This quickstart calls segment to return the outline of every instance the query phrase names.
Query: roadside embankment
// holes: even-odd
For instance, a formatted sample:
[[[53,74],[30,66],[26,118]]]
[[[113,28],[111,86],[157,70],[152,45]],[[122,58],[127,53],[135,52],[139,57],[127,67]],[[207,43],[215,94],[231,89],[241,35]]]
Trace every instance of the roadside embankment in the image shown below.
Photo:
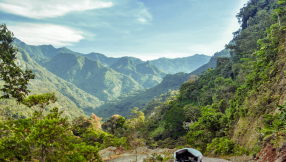
[[[137,162],[143,162],[143,159],[152,157],[156,155],[160,155],[163,157],[168,157],[171,159],[170,160],[166,162],[172,162],[174,161],[173,156],[174,152],[179,149],[171,149],[163,148],[165,149],[158,148],[153,150],[146,147],[141,147],[134,150],[126,151],[122,150],[124,149],[113,147],[109,147],[105,149],[99,151],[99,155],[102,157],[103,161],[108,162],[131,162],[136,161],[136,157],[137,158]],[[230,161],[222,159],[212,158],[204,157],[203,160],[205,162],[230,162]]]

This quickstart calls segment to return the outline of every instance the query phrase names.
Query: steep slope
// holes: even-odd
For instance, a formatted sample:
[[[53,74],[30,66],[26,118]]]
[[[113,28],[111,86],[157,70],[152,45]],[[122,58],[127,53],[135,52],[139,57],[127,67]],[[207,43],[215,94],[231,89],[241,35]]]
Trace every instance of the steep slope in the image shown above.
[[[75,54],[67,53],[60,53],[44,64],[42,65],[53,73],[69,82],[73,83],[75,85],[79,88],[94,96],[98,97],[101,101],[106,101],[114,99],[122,93],[126,92],[139,90],[143,88],[141,85],[131,78],[125,75],[119,73],[106,66],[102,65],[99,61],[95,61],[83,56],[79,56]]]
[[[108,57],[102,54],[98,53],[89,53],[91,54],[82,55],[85,56],[93,60],[96,60],[102,63],[102,64],[110,66],[111,65],[115,63],[120,59],[118,58]]]
[[[117,62],[110,66],[113,69],[119,72],[129,76],[133,74],[134,73],[136,73],[136,64],[131,58],[127,57],[123,57],[121,58],[117,61]]]
[[[96,60],[102,63],[102,64],[110,66],[116,63],[121,58],[108,57],[102,54],[98,53],[92,53],[88,54],[82,54],[80,55],[85,56],[93,60]],[[145,62],[137,58],[133,57],[127,57],[129,58],[135,63],[142,63]]]
[[[152,100],[155,96],[159,97],[161,94],[165,94],[168,90],[178,90],[181,85],[182,84],[187,81],[190,75],[194,75],[202,73],[204,70],[212,67],[216,67],[217,61],[217,57],[229,56],[225,49],[220,52],[215,54],[209,62],[200,68],[194,71],[197,73],[183,73],[183,72],[175,74],[169,74],[164,77],[161,83],[160,83],[154,87],[145,90],[132,93],[125,94],[120,97],[115,101],[112,101],[101,106],[100,107],[100,108],[96,110],[96,113],[100,116],[104,118],[108,118],[111,115],[115,114],[119,114],[123,116],[128,117],[131,110],[135,107],[139,107],[140,111],[144,108],[145,104]],[[135,66],[130,66],[135,64],[134,63],[125,68],[127,69],[135,69]],[[146,63],[144,64],[148,64],[150,63]]]
[[[28,53],[30,57],[38,63],[42,64],[43,63],[48,61],[49,59],[50,58],[62,52],[67,53],[71,53],[80,54],[75,52],[74,52],[65,47],[61,48],[56,48],[51,45],[42,45],[36,46],[32,45],[28,45],[20,40],[16,38],[15,37],[14,43],[17,47],[21,47]]]
[[[229,108],[233,113],[233,117],[236,121],[231,137],[236,143],[240,143],[244,146],[251,149],[262,148],[269,144],[274,145],[277,149],[286,141],[282,132],[286,132],[285,121],[275,115],[282,113],[285,117],[286,100],[285,87],[286,83],[285,66],[286,55],[285,42],[285,36],[286,18],[285,14],[286,10],[286,5],[285,1],[281,3],[273,0],[265,1],[262,6],[254,0],[251,0],[241,11],[239,15],[243,23],[242,24],[243,29],[238,36],[234,38],[235,44],[229,46],[234,56],[233,61],[239,69],[239,73],[237,78],[246,84],[237,89],[236,97],[232,99],[232,103]],[[252,59],[248,58],[244,53],[252,53]],[[254,12],[249,17],[249,10]],[[278,7],[279,9],[275,11]]]
[[[230,55],[228,51],[224,49],[225,50],[219,51],[221,52],[217,52],[210,58],[209,62],[201,66],[195,70],[190,73],[190,75],[198,75],[205,71],[207,71],[207,69],[211,68],[215,69],[216,67],[216,62],[218,57],[230,57]]]
[[[183,139],[187,139],[184,145],[189,144],[191,148],[195,148],[206,154],[210,154],[216,156],[251,154],[255,157],[260,150],[268,145],[271,152],[276,152],[285,148],[286,117],[286,87],[286,68],[285,64],[286,56],[285,40],[286,30],[286,0],[268,0],[249,0],[240,11],[237,16],[242,28],[234,33],[233,43],[226,46],[231,53],[232,58],[218,57],[216,68],[212,70],[208,70],[197,77],[193,77],[187,82],[183,83],[180,87],[178,96],[160,106],[155,108],[156,112],[152,112],[146,123],[152,123],[144,129],[148,131],[145,138],[150,140],[150,145],[157,142],[159,147],[168,147],[173,143],[177,143]],[[258,161],[264,161],[266,156],[274,156],[262,152],[263,156],[255,159]],[[284,160],[279,158],[280,162]]]
[[[28,87],[31,91],[31,94],[37,94],[51,92],[55,92],[58,98],[58,102],[51,106],[56,106],[61,108],[61,109],[65,110],[64,115],[70,118],[76,117],[80,115],[84,115],[84,111],[88,115],[97,107],[102,104],[102,101],[78,88],[74,85],[60,78],[48,71],[37,63],[31,59],[24,49],[19,48],[19,52],[17,55],[18,61],[16,63],[25,69],[31,69],[36,76],[35,79],[30,81],[30,86]],[[12,109],[16,111],[25,110],[20,112],[28,113],[26,115],[31,115],[32,111],[31,109],[27,109],[23,106],[17,105],[11,100],[1,100],[2,104],[12,107]]]
[[[141,110],[144,108],[145,104],[151,100],[156,96],[161,96],[159,95],[164,94],[169,90],[175,90],[179,89],[180,85],[186,81],[187,81],[189,75],[185,73],[179,73],[175,74],[170,74],[166,75],[161,83],[152,88],[148,88],[144,90],[135,92],[130,92],[122,95],[118,98],[103,105],[96,109],[95,112],[98,116],[103,117],[103,121],[104,120],[108,119],[111,115],[118,114],[127,117],[130,115],[130,111],[135,107],[137,107]]]
[[[152,64],[151,61],[146,61],[145,63],[137,64],[136,68],[138,72],[142,73],[140,74],[145,74],[160,75],[163,77],[167,74],[166,72],[160,69]]]
[[[25,49],[32,59],[34,60],[38,63],[43,66],[45,66],[44,63],[48,62],[53,57],[60,53],[71,53],[80,56],[84,56],[89,58],[92,60],[98,61],[104,65],[116,67],[118,65],[115,64],[124,64],[123,59],[127,58],[136,64],[140,64],[145,62],[137,58],[131,57],[124,57],[120,58],[106,57],[105,55],[98,53],[83,54],[75,52],[72,51],[64,47],[62,48],[54,48],[53,46],[49,45],[42,45],[38,46],[28,45],[18,39],[15,39],[15,43],[14,43],[17,47],[21,47]],[[133,75],[129,74],[128,75],[125,71],[123,74],[126,74],[134,79],[139,82],[144,87],[152,87],[156,85],[162,81],[162,77],[165,75],[162,71],[158,69],[157,72],[159,73],[148,75],[150,74],[141,74],[133,71]],[[121,70],[117,70],[121,67],[116,68],[118,69],[115,68],[115,70],[121,73],[125,70],[122,67]],[[151,68],[155,69],[155,66]],[[126,66],[130,66],[128,65],[123,65]],[[145,71],[148,71],[147,68]],[[144,71],[144,69],[140,69],[142,70]],[[142,65],[141,68],[143,68]]]
[[[136,68],[138,73],[142,74],[143,75],[142,77],[137,79],[137,78],[134,77],[135,80],[139,80],[137,81],[143,85],[143,86],[147,88],[148,87],[155,87],[153,86],[157,85],[162,82],[163,78],[167,75],[167,73],[153,65],[150,61],[147,61],[147,62],[139,64],[137,64]]]
[[[188,57],[171,59],[165,58],[160,58],[155,60],[151,60],[152,64],[153,64],[159,68],[169,73],[170,74],[174,74],[180,72],[190,73],[191,72],[196,69],[202,65],[206,63],[210,60],[210,56],[203,55],[201,54],[195,54],[197,55],[190,56]]]
[[[135,61],[134,58],[128,57],[121,57],[117,62],[110,66],[110,67],[116,71],[129,76],[135,80],[141,85],[146,88],[149,87],[153,87],[158,84],[162,81],[162,79],[166,74],[165,72],[159,69],[150,62],[148,60],[147,62],[135,63],[136,59]]]

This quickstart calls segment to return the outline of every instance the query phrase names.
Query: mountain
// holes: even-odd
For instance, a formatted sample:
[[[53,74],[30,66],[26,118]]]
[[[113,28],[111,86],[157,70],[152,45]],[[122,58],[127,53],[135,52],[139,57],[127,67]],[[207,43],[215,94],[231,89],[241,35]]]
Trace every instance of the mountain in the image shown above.
[[[190,73],[190,75],[198,75],[205,71],[207,71],[207,69],[211,68],[215,69],[217,64],[216,61],[217,63],[217,58],[220,57],[230,57],[230,53],[225,49],[219,52],[217,52],[210,58],[209,62],[203,65]]]
[[[17,44],[23,48],[29,55],[32,59],[41,64],[48,61],[49,59],[49,58],[53,57],[59,53],[63,52],[65,53],[69,53],[80,54],[75,52],[74,52],[65,47],[60,48],[56,48],[51,45],[39,45],[41,46],[28,45],[20,40],[16,38],[15,37],[14,44]]]
[[[169,73],[170,74],[174,74],[180,72],[190,73],[191,72],[209,61],[211,57],[209,56],[204,55],[200,54],[195,54],[197,55],[190,56],[188,57],[171,59],[165,58],[160,58],[155,60],[151,60],[152,64],[153,64],[159,68]]]
[[[83,53],[74,52],[69,49],[65,47],[60,48],[56,48],[51,45],[38,45],[40,46],[29,45],[16,38],[14,42],[24,48],[31,58],[41,65],[49,60],[53,57],[60,53],[70,53],[91,58],[89,59],[98,61],[104,65],[107,65],[111,67],[115,70],[119,72],[124,71],[124,70],[117,68],[118,64],[122,63],[123,60],[127,58],[131,60],[136,64],[141,64],[146,62],[134,57],[122,57],[120,58],[108,57],[103,54],[97,53],[81,54]],[[181,58],[170,59],[166,58],[161,58],[154,60],[149,61],[158,68],[158,70],[164,73],[174,74],[179,72],[183,72],[188,73],[193,71],[202,65],[203,65],[209,61],[211,57],[209,56],[196,54],[192,56]],[[162,79],[152,76],[150,76],[145,78],[139,83],[145,87],[151,87],[155,85]],[[154,83],[144,85],[145,81],[144,80],[149,80]],[[132,78],[138,81],[140,77],[136,78]]]
[[[162,81],[162,79],[166,74],[166,73],[159,69],[154,66],[154,64],[151,68],[151,65],[144,64],[145,62],[137,58],[133,57],[124,57],[120,58],[106,57],[105,55],[98,53],[83,54],[75,52],[72,51],[64,47],[62,48],[54,48],[53,46],[49,45],[44,45],[36,46],[28,45],[18,39],[15,39],[15,43],[19,45],[24,48],[31,57],[34,60],[38,63],[43,66],[47,66],[48,63],[52,58],[60,53],[68,53],[76,55],[83,57],[86,57],[92,60],[97,61],[104,65],[111,66],[115,70],[120,73],[125,74],[129,76],[135,80],[139,82],[139,84],[146,88],[147,87],[152,87],[158,84]],[[120,69],[120,67],[118,67],[118,64],[124,64],[124,59],[125,59],[127,58],[136,64],[143,64],[139,66],[138,67],[143,74],[137,71],[132,72],[133,74],[134,75],[130,75],[124,72],[124,68]],[[150,73],[152,74],[146,74],[144,73],[148,71],[152,72]],[[103,98],[101,99],[108,97],[106,96],[98,95]],[[61,61],[65,61],[63,57]],[[123,66],[129,66],[129,64],[125,65]],[[113,95],[117,97],[118,94]],[[59,62],[57,62],[61,64],[63,63]],[[130,90],[135,90],[131,88]],[[125,90],[123,91],[127,91],[129,90]],[[146,68],[145,70],[143,69]]]
[[[155,142],[160,148],[166,147],[173,148],[179,145],[183,146],[188,144],[193,148],[200,150],[205,155],[216,156],[253,155],[256,161],[281,161],[286,158],[285,154],[286,110],[286,87],[285,63],[286,57],[285,36],[286,18],[285,14],[286,10],[286,0],[249,0],[236,16],[241,24],[241,28],[234,33],[233,42],[225,46],[231,53],[231,58],[226,50],[216,53],[207,65],[206,64],[190,74],[202,74],[197,77],[190,77],[189,81],[182,84],[179,89],[179,95],[157,107],[156,98],[151,102],[146,105],[155,105],[156,107],[150,107],[150,117],[147,119],[145,128],[139,128],[142,130],[149,130],[144,135],[144,137],[151,147]],[[212,66],[214,70],[206,70]],[[178,143],[185,140],[184,144]]]
[[[129,76],[135,80],[141,85],[146,88],[149,87],[153,87],[161,82],[163,78],[167,73],[163,71],[155,66],[149,61],[145,62],[141,61],[140,63],[137,59],[137,64],[134,59],[135,58],[129,57],[121,57],[117,62],[110,66],[110,67],[116,71],[126,75]]]
[[[102,63],[102,64],[110,66],[117,62],[120,58],[108,57],[102,54],[98,53],[92,53],[88,54],[82,54],[80,55],[85,56],[93,60],[96,60]],[[128,57],[131,59],[136,63],[142,63],[145,62],[137,58],[133,57]]]
[[[83,56],[81,56],[71,53],[60,53],[42,65],[48,70],[67,81],[72,83],[79,88],[92,95],[98,98],[102,101],[106,101],[114,99],[122,93],[144,89],[141,85],[131,78],[130,77],[117,72],[110,68],[103,65],[98,61],[95,61]]]
[[[152,88],[148,88],[142,91],[124,94],[115,100],[102,105],[97,109],[95,110],[96,114],[106,119],[111,115],[118,114],[123,116],[128,117],[130,112],[134,107],[138,107],[141,111],[144,108],[146,103],[147,103],[155,97],[159,97],[160,95],[164,94],[170,90],[178,90],[181,85],[185,82],[187,82],[190,75],[196,75],[200,74],[208,69],[212,67],[215,68],[217,63],[217,57],[229,57],[227,50],[223,50],[214,54],[211,58],[208,63],[204,64],[193,72],[189,73],[185,73],[183,72],[175,74],[168,74],[163,78],[162,82]],[[151,61],[147,61],[146,63],[142,64],[136,64],[131,60],[127,58],[122,60],[122,64],[116,64],[121,69],[121,73],[124,73],[128,75],[132,75],[132,72],[136,70],[140,71],[141,73],[145,73],[140,70],[140,66],[144,65],[146,66],[151,65],[157,68],[157,67],[153,65]],[[152,71],[148,71],[148,73],[152,73]],[[145,67],[141,69],[146,69]]]
[[[179,73],[166,75],[161,83],[154,87],[142,90],[123,93],[117,98],[106,103],[93,110],[98,116],[102,116],[105,120],[114,114],[119,114],[112,117],[109,123],[116,123],[112,126],[118,129],[111,134],[118,137],[111,141],[111,145],[121,145],[121,141],[126,144],[124,137],[136,136],[133,141],[143,141],[148,147],[171,148],[178,148],[184,146],[188,146],[198,150],[207,156],[227,157],[235,159],[239,156],[246,155],[247,161],[281,161],[285,160],[286,104],[286,67],[285,63],[286,57],[286,49],[285,45],[286,39],[286,0],[249,0],[237,15],[242,28],[234,33],[233,43],[226,45],[226,50],[216,53],[209,62],[191,73]],[[67,70],[58,75],[64,76],[73,81],[94,76],[92,70],[101,71],[105,66],[96,61],[71,53],[60,53],[44,64],[59,61],[58,63],[49,65],[59,71]],[[36,74],[41,76],[40,81],[44,81],[38,87],[37,82],[31,81],[31,88],[36,87],[35,91],[45,91],[47,83],[47,91],[56,90],[64,83],[73,84],[63,81],[47,71],[31,60],[24,50],[20,49],[18,64],[25,68],[34,68]],[[135,71],[140,71],[138,67],[141,63],[137,63],[131,59],[123,59],[122,64],[116,62],[114,66],[130,75]],[[99,136],[95,131],[83,133],[89,138],[78,136],[83,140],[94,144],[94,140],[98,141]],[[127,117],[133,108],[133,121],[141,122],[125,122],[119,115]],[[3,110],[10,109],[11,100],[0,100]],[[144,114],[133,107],[141,109],[145,106],[148,117],[144,122]],[[75,111],[80,114],[81,110],[71,105],[67,112],[73,113]],[[13,130],[23,132],[23,127],[17,127],[17,121]],[[146,65],[142,65],[143,69],[153,66],[146,61]],[[19,108],[15,110],[24,113],[27,109]],[[188,77],[192,74],[198,74],[198,77]],[[19,120],[19,124],[24,123],[25,120]],[[86,66],[90,71],[81,69]],[[175,92],[167,89],[179,89]],[[87,121],[83,118],[78,123]],[[57,80],[62,82],[55,85]],[[231,59],[227,51],[231,52]],[[106,67],[104,71],[110,71]],[[95,126],[92,123],[90,128]],[[85,71],[90,72],[85,75]],[[212,70],[206,70],[212,67]]]
[[[130,75],[134,72],[136,71],[136,63],[134,62],[133,61],[131,58],[127,57],[123,57],[121,58],[115,63],[110,66],[113,69],[117,71],[119,71],[124,74],[126,75]]]
[[[85,115],[83,114],[89,115],[97,107],[103,103],[102,101],[95,97],[78,88],[74,85],[58,77],[41,66],[29,57],[28,53],[26,53],[24,49],[18,45],[17,47],[19,51],[17,55],[17,64],[21,66],[22,68],[27,69],[31,69],[36,76],[35,79],[30,81],[29,90],[31,90],[31,94],[37,94],[51,92],[55,92],[58,99],[57,103],[50,106],[56,106],[61,109],[65,110],[64,115],[65,116],[70,118],[74,118],[80,115]],[[22,110],[23,106],[17,105],[9,99],[10,106],[15,110]],[[26,113],[28,112],[32,113],[32,109],[28,109],[24,108],[22,112]],[[6,103],[6,101],[0,101]]]
[[[118,58],[108,57],[102,54],[98,53],[89,53],[91,54],[82,55],[85,56],[93,60],[96,60],[102,63],[102,64],[110,66],[111,65],[115,63],[120,59]]]
[[[185,82],[190,74],[186,73],[180,73],[172,75],[166,75],[166,72],[160,69],[150,61],[145,62],[137,58],[131,57],[113,58],[104,56],[103,54],[95,53],[91,53],[86,55],[74,52],[66,48],[61,48],[57,49],[52,46],[31,46],[19,41],[17,41],[29,51],[29,55],[32,55],[34,59],[38,55],[38,63],[57,76],[69,82],[73,85],[96,98],[96,104],[90,108],[83,108],[85,113],[96,112],[100,116],[107,118],[110,114],[116,113],[128,116],[130,108],[137,107],[142,109],[149,100],[153,99],[153,97],[163,94],[170,89],[177,90],[181,84]],[[188,58],[182,59],[164,59],[166,58],[157,60],[158,62],[165,63],[161,60],[168,60],[171,65],[173,60],[177,64],[181,61],[185,62]],[[196,55],[187,58],[209,57],[202,55]],[[143,87],[154,87],[144,90]],[[94,111],[97,107],[99,107],[99,110]],[[90,101],[86,101],[87,105]],[[105,102],[109,103],[102,105]],[[102,64],[101,64],[102,61],[105,65]]]
[[[127,117],[130,115],[130,111],[135,107],[137,107],[141,110],[144,108],[145,104],[151,100],[156,96],[158,97],[162,94],[164,94],[170,90],[178,90],[181,84],[188,80],[189,74],[188,74],[181,72],[182,73],[172,74],[167,74],[164,78],[162,82],[154,87],[139,91],[135,92],[131,92],[123,94],[115,100],[113,100],[104,104],[99,107],[94,111],[97,116],[103,117],[103,121],[107,119],[111,116],[115,114],[118,114]]]

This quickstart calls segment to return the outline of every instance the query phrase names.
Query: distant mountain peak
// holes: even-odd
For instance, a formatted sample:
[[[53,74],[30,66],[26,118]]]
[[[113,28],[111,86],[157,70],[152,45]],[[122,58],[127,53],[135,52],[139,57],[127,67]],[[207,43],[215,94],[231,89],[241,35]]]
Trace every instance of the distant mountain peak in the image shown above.
[[[136,65],[133,61],[131,57],[128,57],[124,56],[126,57],[121,57],[118,61],[118,63],[126,63]]]
[[[165,71],[169,73],[170,74],[175,74],[179,72],[182,72],[189,73],[195,70],[202,65],[207,63],[210,59],[211,57],[206,55],[200,54],[196,54],[191,56],[180,58],[176,58],[172,59],[163,57],[155,60],[151,60],[152,64]]]

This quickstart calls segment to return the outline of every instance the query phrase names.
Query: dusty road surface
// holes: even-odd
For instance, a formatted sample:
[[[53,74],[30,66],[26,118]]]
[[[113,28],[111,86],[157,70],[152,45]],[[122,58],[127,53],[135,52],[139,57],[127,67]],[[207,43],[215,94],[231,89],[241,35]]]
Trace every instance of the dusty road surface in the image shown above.
[[[134,162],[136,157],[137,156],[126,156],[128,157],[124,157],[120,158],[107,161],[105,162]],[[203,160],[203,162],[230,162],[232,161],[224,160],[225,159],[210,158],[204,157]],[[146,155],[138,155],[137,158],[137,162],[143,162],[143,158],[145,158],[148,156]]]

